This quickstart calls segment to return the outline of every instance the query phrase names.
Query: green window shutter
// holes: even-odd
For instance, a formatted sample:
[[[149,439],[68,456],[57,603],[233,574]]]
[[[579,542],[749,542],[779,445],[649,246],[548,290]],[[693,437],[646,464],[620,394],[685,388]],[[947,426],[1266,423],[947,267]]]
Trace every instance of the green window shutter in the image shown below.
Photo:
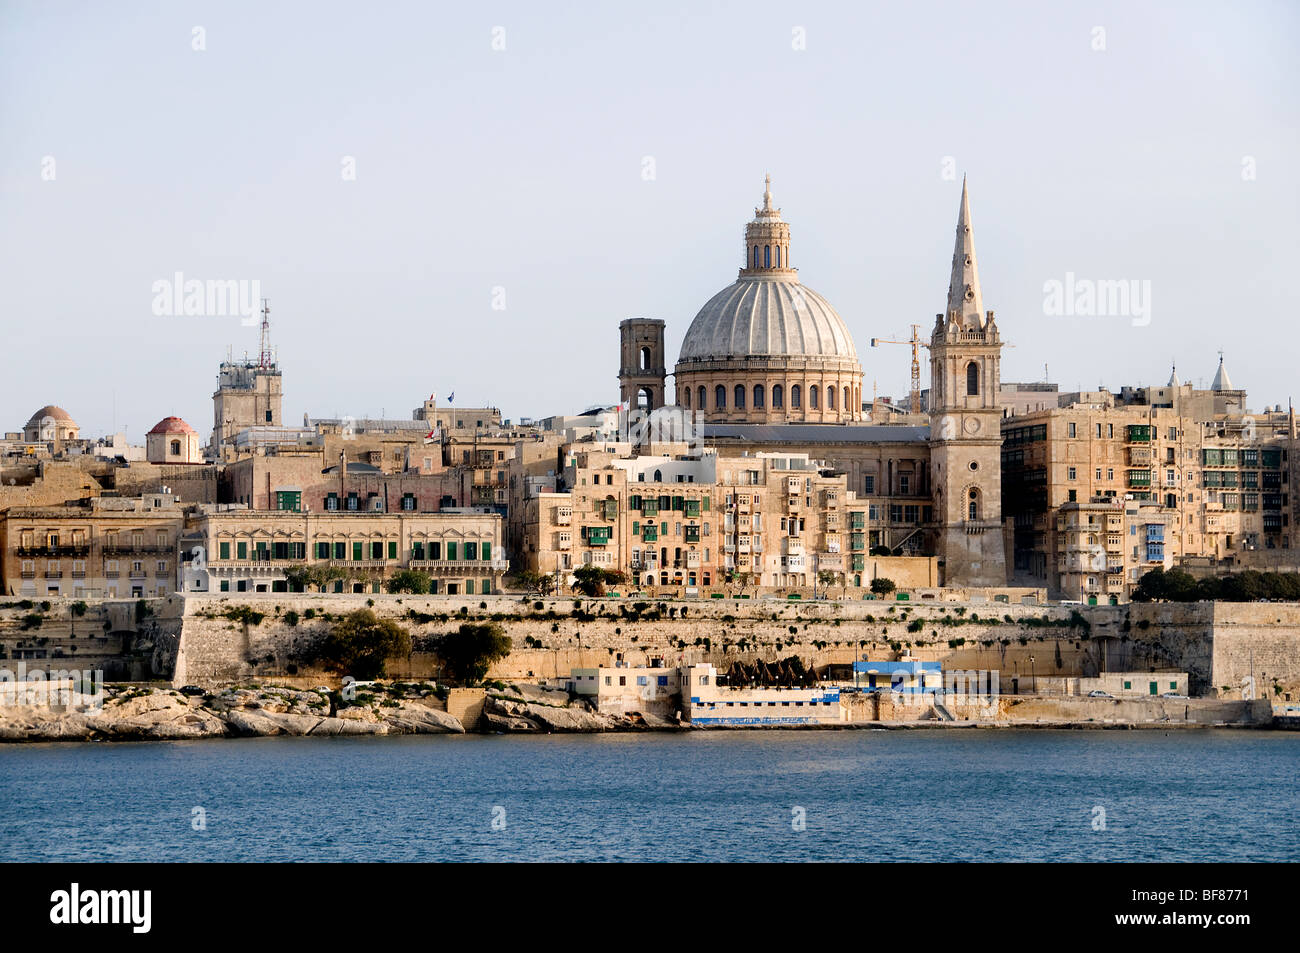
[[[220,591],[225,592],[230,591],[230,584],[229,580],[220,580]]]
[[[317,542],[316,547],[316,558],[321,559],[329,559],[329,542]]]
[[[371,550],[370,559],[383,559],[384,553],[383,541],[375,541],[371,543]]]
[[[346,558],[346,542],[334,542],[334,560],[342,560]]]
[[[442,558],[441,552],[442,550],[442,546],[441,542],[430,542],[430,554],[428,558],[431,560],[438,560]]]
[[[483,561],[491,561],[491,543],[486,541],[481,543],[481,557]]]
[[[238,560],[247,560],[247,542],[237,542],[236,547],[236,555]]]
[[[219,545],[219,558],[222,560],[228,560],[230,557],[230,546],[229,542],[221,542]]]
[[[668,533],[668,522],[661,522],[660,533],[661,536],[666,536]]]
[[[704,511],[710,511],[710,498],[707,494],[703,498],[703,502],[702,507]]]
[[[640,533],[640,526],[639,521],[632,521],[632,529],[631,531],[633,536],[638,536]]]
[[[391,560],[397,559],[397,541],[389,541],[387,545],[387,558]]]
[[[360,541],[352,543],[352,559],[355,561],[360,561],[363,557],[363,545]]]
[[[447,560],[452,561],[457,560],[458,544],[455,542],[447,542]]]

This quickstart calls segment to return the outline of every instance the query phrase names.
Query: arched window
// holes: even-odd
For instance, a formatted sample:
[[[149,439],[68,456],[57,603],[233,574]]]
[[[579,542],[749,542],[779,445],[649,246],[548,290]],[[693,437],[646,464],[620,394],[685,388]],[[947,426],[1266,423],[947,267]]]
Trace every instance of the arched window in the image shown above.
[[[781,248],[778,244],[775,249],[775,266],[780,269],[781,266]]]
[[[702,411],[706,409],[706,388],[701,384],[698,389],[698,394],[697,409]]]
[[[836,392],[834,386],[829,386],[826,388],[827,410],[835,410],[836,396]]]
[[[689,387],[684,389],[684,406],[687,410],[691,408],[691,391]]]
[[[640,351],[641,359],[641,370],[650,370],[651,354],[651,349],[647,346],[643,346]]]
[[[754,385],[753,390],[753,395],[752,406],[755,408],[763,408],[765,405],[765,393],[763,385]]]
[[[815,410],[819,408],[819,389],[815,384],[809,388],[809,408]]]
[[[966,374],[967,382],[966,389],[967,395],[975,396],[979,394],[979,369],[977,364],[973,361],[967,364]]]
[[[783,408],[783,386],[778,384],[773,386],[772,391],[772,408]]]
[[[172,455],[180,456],[181,452],[181,444],[179,440],[172,440],[170,446],[171,447],[170,451]]]
[[[797,385],[792,385],[790,395],[792,408],[797,409],[801,407],[801,386],[796,384]]]
[[[725,409],[726,405],[726,390],[724,386],[719,384],[715,388],[715,409]]]
[[[759,267],[759,249],[756,244],[753,248],[753,263],[752,267],[756,269]]]
[[[643,410],[650,410],[653,406],[653,398],[652,391],[648,388],[643,387],[638,390],[638,407]]]
[[[738,384],[734,388],[734,407],[737,409],[745,409],[745,389],[744,385]]]
[[[852,406],[850,393],[850,388],[846,386],[843,389],[843,402],[842,409],[846,411],[850,410]]]
[[[771,267],[771,246],[767,244],[764,248],[764,267],[766,268]]]
[[[968,519],[976,522],[979,518],[979,491],[975,487],[969,490],[968,499]]]
[[[658,469],[654,470],[654,482],[658,483],[662,482],[662,471]]]

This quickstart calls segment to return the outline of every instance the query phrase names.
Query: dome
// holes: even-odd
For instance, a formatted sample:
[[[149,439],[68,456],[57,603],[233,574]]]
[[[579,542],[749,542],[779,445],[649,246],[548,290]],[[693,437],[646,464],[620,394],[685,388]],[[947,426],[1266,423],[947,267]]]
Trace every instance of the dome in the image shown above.
[[[27,423],[26,427],[37,427],[44,421],[48,419],[57,422],[73,422],[70,414],[60,407],[53,405],[46,405],[33,414]]]
[[[856,362],[857,358],[851,335],[835,309],[820,295],[789,277],[746,276],[714,295],[697,314],[685,335],[679,357],[680,361],[713,361],[734,358],[781,356],[841,359]]]
[[[168,416],[159,421],[147,434],[192,434],[196,432],[181,418],[174,416]]]

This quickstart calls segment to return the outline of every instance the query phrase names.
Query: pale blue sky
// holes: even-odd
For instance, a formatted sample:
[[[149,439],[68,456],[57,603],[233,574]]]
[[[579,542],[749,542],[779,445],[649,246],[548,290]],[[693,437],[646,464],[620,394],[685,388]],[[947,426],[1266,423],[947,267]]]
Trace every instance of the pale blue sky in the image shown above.
[[[945,300],[962,171],[968,173],[984,297],[1008,341],[1003,379],[1041,380],[1045,362],[1062,387],[1163,383],[1175,358],[1183,380],[1210,379],[1222,346],[1235,385],[1248,388],[1253,408],[1299,397],[1295,367],[1300,16],[1295,3],[914,3],[869,8],[857,3],[600,4],[256,3],[5,3],[0,6],[0,281],[6,313],[0,356],[0,430],[15,430],[43,403],[62,404],[91,435],[126,426],[134,440],[165,414],[181,414],[207,437],[216,367],[227,350],[256,351],[256,332],[234,318],[154,317],[151,283],[168,277],[257,279],[269,299],[284,378],[286,421],[339,414],[406,416],[433,389],[463,405],[496,402],[508,416],[541,416],[617,400],[617,322],[632,315],[666,319],[670,363],[697,308],[736,277],[743,233],[768,171],[792,231],[792,257],[803,281],[834,303],[853,333],[866,374],[864,391],[903,396],[909,376],[906,348],[868,348],[871,336],[903,336],[914,321],[927,330]],[[1044,315],[1044,282],[1080,278],[1151,281],[1152,322]],[[356,181],[342,179],[342,157],[356,157]],[[955,157],[958,181],[941,177],[944,156]],[[492,310],[492,288],[504,286],[506,310]],[[204,27],[206,50],[192,50],[192,27]],[[492,50],[493,27],[505,27],[505,51]],[[643,156],[654,157],[657,178],[642,179]],[[55,158],[55,180],[41,178],[44,157]],[[1256,179],[1243,180],[1243,157],[1254,157]],[[794,28],[805,29],[806,50],[791,48]]]

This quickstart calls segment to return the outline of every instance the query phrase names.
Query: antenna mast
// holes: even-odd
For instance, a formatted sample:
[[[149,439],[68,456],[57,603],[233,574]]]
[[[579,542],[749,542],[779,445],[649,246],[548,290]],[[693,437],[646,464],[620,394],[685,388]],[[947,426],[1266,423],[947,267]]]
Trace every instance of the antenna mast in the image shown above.
[[[262,319],[260,329],[260,353],[258,367],[262,369],[268,369],[274,364],[269,339],[269,315],[270,311],[268,299],[262,298]]]

